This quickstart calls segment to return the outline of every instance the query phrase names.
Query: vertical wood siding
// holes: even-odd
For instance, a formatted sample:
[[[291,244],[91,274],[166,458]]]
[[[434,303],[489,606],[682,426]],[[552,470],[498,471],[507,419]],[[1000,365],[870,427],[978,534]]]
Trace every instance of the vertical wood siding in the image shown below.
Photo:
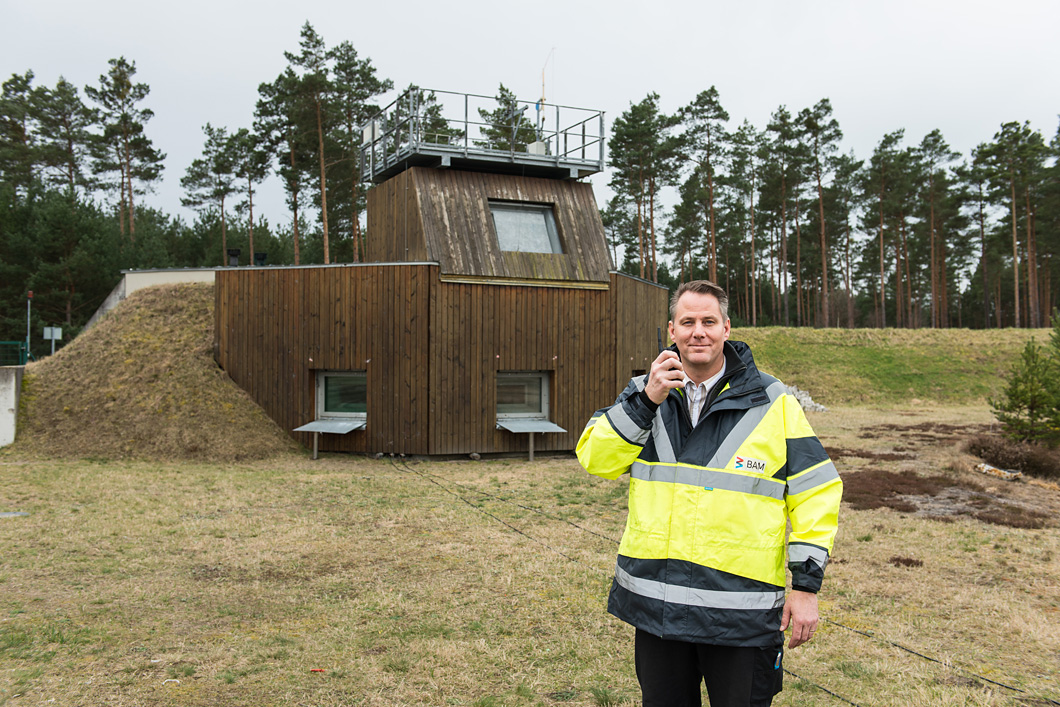
[[[620,273],[611,273],[611,319],[615,322],[614,369],[615,396],[624,389],[635,371],[647,371],[658,354],[658,333],[661,326],[664,345],[668,344],[667,336],[668,310],[668,293],[666,289]]]
[[[607,282],[609,266],[605,237],[591,185],[579,182],[413,167],[368,191],[367,259],[374,262],[428,260],[440,263],[442,275],[602,282]],[[499,248],[488,204],[490,199],[552,204],[564,254],[504,252]]]
[[[632,278],[612,273],[610,290],[441,282],[437,265],[402,264],[222,270],[216,276],[215,349],[218,362],[283,429],[290,430],[315,418],[315,370],[367,370],[369,413],[367,429],[344,435],[321,435],[322,450],[424,454],[526,452],[527,437],[496,429],[496,377],[498,371],[550,371],[550,419],[568,432],[535,436],[536,450],[572,450],[591,412],[610,403],[627,382],[633,368],[645,368],[655,356],[656,327],[665,324],[666,290]],[[305,446],[311,446],[311,434],[294,434]]]
[[[388,451],[427,455],[427,402],[430,287],[435,266],[411,265],[347,266],[231,270],[219,271],[216,280],[216,352],[218,363],[284,429],[289,431],[315,418],[315,376],[317,370],[367,370],[369,414],[367,429],[344,435],[321,435],[321,449],[360,452]],[[310,433],[291,433],[305,445],[312,445]]]

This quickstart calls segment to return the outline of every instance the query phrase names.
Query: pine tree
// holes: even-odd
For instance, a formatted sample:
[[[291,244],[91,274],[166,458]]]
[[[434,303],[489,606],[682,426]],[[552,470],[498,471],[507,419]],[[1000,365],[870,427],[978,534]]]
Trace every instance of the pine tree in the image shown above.
[[[264,148],[270,152],[276,166],[277,173],[283,181],[289,206],[292,210],[292,233],[293,261],[297,266],[301,261],[301,236],[300,195],[310,178],[310,170],[315,150],[315,130],[306,129],[312,120],[315,109],[302,95],[298,77],[289,66],[273,83],[261,83],[258,90],[260,97],[256,105],[254,131],[262,137]]]
[[[946,326],[945,297],[945,246],[944,234],[939,231],[936,209],[942,196],[940,192],[940,183],[945,181],[945,167],[957,158],[958,154],[950,149],[940,132],[937,128],[926,135],[918,148],[918,156],[924,168],[927,179],[924,189],[924,197],[928,203],[929,261],[931,308],[931,328]]]
[[[269,155],[262,149],[260,137],[243,127],[231,135],[227,142],[226,149],[228,160],[232,166],[232,174],[245,185],[246,199],[237,206],[240,210],[245,208],[248,212],[248,232],[250,259],[252,263],[255,254],[253,202],[254,186],[263,182],[269,172]]]
[[[1019,236],[1019,226],[1021,206],[1026,235],[1025,240],[1027,279],[1027,296],[1025,303],[1028,309],[1028,326],[1036,327],[1041,324],[1037,282],[1038,268],[1033,213],[1036,202],[1037,183],[1041,176],[1046,150],[1041,134],[1031,129],[1029,123],[1008,122],[1004,124],[983,152],[991,168],[990,179],[995,200],[1001,202],[1008,201],[1011,222],[1013,274],[1014,325],[1019,328],[1021,321],[1020,290],[1021,250]]]
[[[0,177],[16,191],[25,192],[34,178],[35,160],[35,152],[32,131],[32,108],[31,104],[33,72],[28,70],[23,75],[15,74],[3,83],[0,98]]]
[[[684,128],[681,137],[681,146],[691,160],[698,164],[705,181],[705,196],[704,211],[708,226],[708,277],[712,282],[717,282],[717,262],[715,196],[715,174],[717,166],[724,158],[729,148],[725,124],[729,119],[729,113],[722,107],[717,89],[713,86],[708,90],[700,92],[690,104],[681,108],[677,116]]]
[[[831,156],[838,148],[838,144],[843,135],[838,123],[832,116],[832,109],[829,99],[821,99],[812,109],[805,109],[799,113],[798,122],[805,134],[812,150],[812,167],[815,178],[818,198],[820,237],[821,311],[824,328],[830,324],[829,312],[830,308],[829,275],[830,261],[824,209],[823,175],[831,170]]]
[[[609,143],[609,164],[614,170],[610,184],[615,191],[629,198],[636,206],[640,277],[657,281],[658,273],[657,244],[655,231],[656,197],[659,190],[674,183],[678,175],[679,140],[670,134],[676,122],[676,118],[661,113],[658,109],[659,95],[652,93],[615,119]]]
[[[971,194],[967,201],[972,207],[972,217],[976,225],[980,247],[979,268],[981,276],[982,296],[982,324],[984,329],[990,327],[990,295],[987,252],[986,211],[988,207],[986,195],[988,186],[989,170],[986,164],[985,152],[987,148],[984,144],[980,144],[972,152],[971,162],[958,168],[955,173]]]
[[[776,166],[779,175],[780,233],[780,263],[783,274],[778,283],[782,291],[784,318],[785,327],[790,324],[789,288],[788,215],[789,188],[794,189],[800,180],[800,155],[798,150],[797,129],[790,113],[785,106],[780,106],[772,115],[765,132],[771,137],[768,144],[770,159]]]
[[[230,138],[225,128],[214,128],[208,122],[203,128],[206,138],[203,150],[203,156],[194,160],[181,179],[181,185],[187,195],[180,200],[184,206],[195,208],[211,208],[216,205],[220,215],[221,235],[221,248],[220,261],[222,266],[227,265],[227,229],[225,201],[235,191],[234,180],[235,176],[231,152],[229,148]]]
[[[31,100],[31,112],[37,125],[37,138],[36,151],[48,183],[65,186],[72,195],[79,188],[87,190],[93,186],[88,170],[92,150],[99,138],[90,129],[97,121],[96,113],[83,103],[75,86],[61,76],[53,90],[41,86],[33,90]]]
[[[119,172],[118,183],[110,186],[119,190],[119,226],[123,234],[128,230],[131,240],[135,240],[135,195],[149,189],[151,184],[161,178],[165,154],[157,151],[144,133],[145,125],[154,115],[151,110],[140,106],[150,92],[149,85],[142,83],[133,83],[136,68],[135,63],[121,57],[109,60],[110,70],[99,77],[99,87],[86,86],[85,92],[99,107],[99,118],[103,127],[103,136],[96,154],[94,169],[97,174]]]
[[[1026,442],[1054,442],[1060,429],[1060,393],[1058,389],[1056,364],[1036,341],[1032,339],[1025,346],[1020,358],[1014,365],[1006,387],[999,400],[990,399],[989,403],[996,417],[1002,424],[1007,435],[1014,440]],[[1054,318],[1054,337],[1059,325]]]
[[[323,39],[308,21],[301,27],[300,54],[285,52],[286,59],[301,72],[297,86],[300,94],[311,106],[317,139],[316,154],[319,167],[320,206],[323,235],[323,260],[325,264],[330,263],[327,188],[326,172],[328,164],[328,157],[332,152],[330,142],[327,138],[331,125],[328,100],[333,88],[330,76],[329,56]]]
[[[364,207],[360,186],[361,180],[359,160],[360,154],[360,128],[379,110],[372,102],[374,98],[394,88],[391,80],[379,78],[369,58],[359,58],[356,50],[349,41],[344,41],[331,50],[333,61],[332,101],[338,117],[336,142],[341,146],[338,157],[340,178],[337,193],[346,195],[337,206],[342,204],[352,249],[352,261],[359,262],[362,258],[362,241],[360,229],[360,214]]]
[[[865,230],[873,229],[872,220],[878,218],[876,244],[878,248],[878,258],[877,262],[879,270],[878,288],[875,300],[875,320],[876,326],[887,328],[885,233],[885,225],[889,199],[899,150],[899,146],[904,136],[904,128],[885,134],[876,147],[863,174],[862,187],[863,199],[866,204],[873,203],[872,209],[865,212]],[[873,259],[870,254],[868,261]]]
[[[494,150],[513,152],[526,150],[527,145],[537,140],[537,130],[526,114],[529,104],[518,100],[515,94],[500,83],[496,97],[497,107],[491,111],[481,108],[477,110],[484,125],[480,126],[480,132],[485,141],[476,141],[476,145]]]

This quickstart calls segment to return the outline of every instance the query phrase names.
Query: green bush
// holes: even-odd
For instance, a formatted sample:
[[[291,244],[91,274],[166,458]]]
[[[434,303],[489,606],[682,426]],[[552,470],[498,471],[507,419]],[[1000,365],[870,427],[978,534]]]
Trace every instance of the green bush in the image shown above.
[[[1028,341],[1019,359],[1014,365],[1007,385],[999,399],[988,400],[1007,437],[1016,441],[1042,443],[1054,446],[1060,441],[1060,315],[1054,312],[1049,347],[1043,347],[1033,340]]]

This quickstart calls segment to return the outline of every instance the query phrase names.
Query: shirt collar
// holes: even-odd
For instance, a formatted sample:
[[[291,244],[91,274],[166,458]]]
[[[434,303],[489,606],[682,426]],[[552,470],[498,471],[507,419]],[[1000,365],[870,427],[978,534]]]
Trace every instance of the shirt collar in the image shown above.
[[[698,386],[685,374],[683,387],[686,391],[689,385],[695,387],[702,387],[708,393],[716,383],[724,376],[727,366],[727,362],[723,356],[722,362],[722,366],[719,372]]]

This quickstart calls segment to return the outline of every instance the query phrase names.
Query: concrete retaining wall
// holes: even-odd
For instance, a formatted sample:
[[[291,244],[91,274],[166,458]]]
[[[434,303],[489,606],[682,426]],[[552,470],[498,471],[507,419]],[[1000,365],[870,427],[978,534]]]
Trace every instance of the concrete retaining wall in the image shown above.
[[[161,284],[184,282],[200,282],[213,283],[215,279],[215,273],[218,268],[206,268],[202,269],[168,269],[137,271],[122,271],[123,275],[122,279],[89,320],[84,327],[86,331],[96,324],[99,319],[115,307],[119,303],[134,292],[145,287]]]
[[[5,366],[0,368],[0,447],[11,444],[15,439],[20,389],[21,385],[24,366]]]

